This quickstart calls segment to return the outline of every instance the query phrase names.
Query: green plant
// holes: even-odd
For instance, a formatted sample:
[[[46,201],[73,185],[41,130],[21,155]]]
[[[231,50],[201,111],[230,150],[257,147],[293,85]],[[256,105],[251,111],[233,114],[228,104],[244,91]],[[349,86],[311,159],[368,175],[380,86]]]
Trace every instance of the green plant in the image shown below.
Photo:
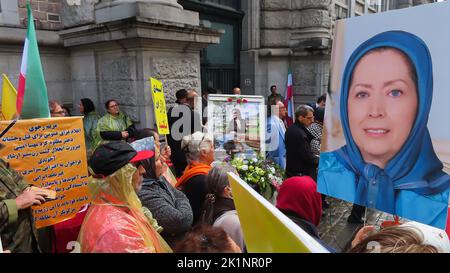
[[[237,169],[238,173],[242,179],[256,190],[267,199],[269,199],[273,196],[274,192],[278,190],[285,177],[284,172],[279,166],[270,160],[266,159],[259,153],[256,158],[249,159],[241,157],[235,157],[230,160],[231,164]]]

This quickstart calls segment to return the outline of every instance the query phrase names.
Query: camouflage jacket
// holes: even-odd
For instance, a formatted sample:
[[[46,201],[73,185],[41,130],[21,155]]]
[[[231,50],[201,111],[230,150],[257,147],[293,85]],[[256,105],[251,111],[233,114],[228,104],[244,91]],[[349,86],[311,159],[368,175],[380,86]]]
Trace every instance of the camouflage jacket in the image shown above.
[[[1,242],[4,249],[12,250],[10,252],[19,252],[23,253],[40,252],[37,242],[37,234],[30,208],[21,210],[18,210],[15,200],[29,185],[20,174],[10,168],[8,163],[0,159],[0,228]]]

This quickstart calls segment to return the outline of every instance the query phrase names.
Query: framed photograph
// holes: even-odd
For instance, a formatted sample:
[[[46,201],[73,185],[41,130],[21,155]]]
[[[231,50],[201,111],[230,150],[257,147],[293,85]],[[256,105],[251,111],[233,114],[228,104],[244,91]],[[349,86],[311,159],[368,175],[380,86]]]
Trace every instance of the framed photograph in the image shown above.
[[[255,157],[258,153],[265,154],[265,134],[266,120],[264,100],[262,96],[217,95],[216,95],[211,94],[208,98],[208,123],[207,125],[208,131],[214,139],[215,155],[216,160],[221,161],[230,156],[239,155],[243,155],[246,157]]]
[[[327,102],[318,176],[318,191],[337,198],[442,229],[446,228],[450,189],[450,132],[448,124],[444,117],[450,116],[448,87],[450,83],[450,56],[445,45],[450,43],[450,34],[447,30],[450,24],[446,19],[450,13],[450,3],[444,2],[424,6],[338,21],[333,44],[331,79]]]

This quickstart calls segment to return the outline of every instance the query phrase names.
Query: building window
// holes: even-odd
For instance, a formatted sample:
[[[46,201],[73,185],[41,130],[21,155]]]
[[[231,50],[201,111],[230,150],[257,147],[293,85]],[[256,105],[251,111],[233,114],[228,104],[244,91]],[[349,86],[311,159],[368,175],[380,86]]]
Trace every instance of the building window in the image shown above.
[[[380,6],[382,5],[382,0],[368,0],[368,7],[369,11],[374,12],[374,13],[378,11],[382,11],[381,10]]]
[[[198,2],[208,3],[210,4],[232,8],[236,10],[240,10],[240,1],[236,0],[195,0]]]
[[[342,19],[350,17],[349,13],[350,1],[351,0],[336,0],[335,3],[335,9],[336,19]]]

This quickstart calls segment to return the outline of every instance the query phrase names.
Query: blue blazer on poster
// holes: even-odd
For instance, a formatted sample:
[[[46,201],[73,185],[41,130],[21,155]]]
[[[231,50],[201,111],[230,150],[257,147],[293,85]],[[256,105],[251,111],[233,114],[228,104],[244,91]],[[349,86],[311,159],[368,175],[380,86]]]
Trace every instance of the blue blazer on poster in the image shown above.
[[[450,186],[450,176],[443,171],[443,165],[436,155],[433,148],[427,125],[433,94],[433,76],[431,55],[425,43],[418,37],[410,33],[399,31],[388,31],[377,35],[366,41],[357,48],[350,57],[345,68],[342,80],[340,104],[340,114],[346,145],[337,151],[322,153],[320,159],[318,179],[318,191],[322,193],[361,205],[379,210],[444,229],[448,210]],[[394,157],[390,159],[384,169],[364,161],[359,150],[351,134],[348,117],[348,99],[353,71],[359,60],[367,53],[373,49],[382,47],[394,48],[407,55],[415,68],[417,76],[417,87],[418,107],[415,121],[406,141]]]
[[[276,163],[284,170],[286,169],[286,155],[285,138],[285,134],[286,128],[285,130],[284,124],[280,119],[276,117],[270,116],[267,120],[267,129],[266,134],[267,142],[266,140],[267,148],[267,157],[271,159]]]

